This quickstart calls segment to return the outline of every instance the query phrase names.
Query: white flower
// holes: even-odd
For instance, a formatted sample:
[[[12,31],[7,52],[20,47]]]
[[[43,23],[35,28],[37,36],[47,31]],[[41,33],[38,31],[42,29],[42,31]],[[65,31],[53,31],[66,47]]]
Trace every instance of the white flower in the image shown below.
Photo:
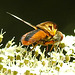
[[[16,75],[29,75],[27,74],[32,75],[68,75],[70,74],[75,75],[75,61],[73,58],[73,62],[70,62],[71,57],[75,58],[75,36],[68,36],[70,35],[66,36],[64,34],[64,37],[62,41],[60,42],[65,44],[65,47],[63,48],[61,47],[60,49],[60,46],[56,49],[57,51],[48,52],[47,55],[48,53],[49,57],[45,56],[45,53],[46,49],[43,50],[43,54],[42,51],[41,53],[40,46],[37,46],[34,48],[35,52],[33,57],[32,52],[33,51],[27,51],[27,48],[24,48],[23,45],[22,46],[20,42],[18,47],[18,45],[15,45],[15,42],[13,42],[14,38],[12,40],[8,41],[8,42],[5,47],[5,48],[0,49],[0,68],[2,73],[1,72],[0,75],[3,74],[5,75],[8,74],[8,70],[11,70],[11,75],[13,75],[14,72],[18,74]],[[7,71],[6,72],[6,73],[4,73],[3,72],[3,71],[5,67]],[[40,53],[40,56],[38,60],[37,57],[39,55]],[[63,51],[67,52],[65,53],[65,55]],[[1,34],[3,35],[2,31]],[[10,72],[9,74],[10,75]]]
[[[71,47],[75,42],[75,36],[70,35],[72,36],[66,35],[68,36],[64,37],[62,41],[61,42],[61,43],[65,43],[65,45]]]

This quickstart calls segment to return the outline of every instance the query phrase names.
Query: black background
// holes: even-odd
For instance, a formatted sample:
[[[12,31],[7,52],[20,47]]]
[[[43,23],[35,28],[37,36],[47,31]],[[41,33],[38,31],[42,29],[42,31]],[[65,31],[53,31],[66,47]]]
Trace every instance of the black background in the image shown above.
[[[58,29],[62,32],[67,35],[74,35],[74,31],[73,33],[75,26],[75,2],[72,0],[7,0],[3,1],[0,1],[0,29],[2,29],[3,27],[4,31],[8,32],[4,35],[4,41],[2,41],[6,43],[9,39],[10,41],[14,35],[16,38],[15,37],[15,41],[18,45],[18,41],[19,42],[22,35],[34,29],[32,28],[18,20],[11,16],[6,13],[7,12],[9,12],[21,18],[34,25],[36,25],[42,22],[48,21],[52,21],[56,23],[58,25]]]

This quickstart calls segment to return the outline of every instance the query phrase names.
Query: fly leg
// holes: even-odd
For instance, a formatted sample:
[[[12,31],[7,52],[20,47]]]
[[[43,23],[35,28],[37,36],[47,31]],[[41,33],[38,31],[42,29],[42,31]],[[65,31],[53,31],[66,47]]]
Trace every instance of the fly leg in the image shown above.
[[[47,44],[46,51],[47,53],[48,51],[48,46]]]
[[[38,44],[38,43],[35,45],[32,44],[32,48],[33,47],[30,51],[32,51]]]
[[[50,50],[51,53],[52,48],[53,50],[54,44],[55,43],[52,39],[52,41],[49,41],[44,44],[47,45],[52,45],[51,49]],[[48,48],[47,49],[48,51]]]
[[[51,52],[54,46],[54,44],[53,44],[50,50],[50,52]]]

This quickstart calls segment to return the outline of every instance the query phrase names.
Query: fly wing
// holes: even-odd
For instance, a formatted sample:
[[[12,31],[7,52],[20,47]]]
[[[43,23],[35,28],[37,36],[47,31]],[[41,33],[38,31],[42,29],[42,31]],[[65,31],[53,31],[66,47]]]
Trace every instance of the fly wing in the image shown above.
[[[36,27],[37,27],[49,33],[49,34],[54,36],[57,30],[57,26],[56,28],[57,25],[54,23],[50,21],[46,21],[48,22],[44,22],[42,23],[37,25]]]

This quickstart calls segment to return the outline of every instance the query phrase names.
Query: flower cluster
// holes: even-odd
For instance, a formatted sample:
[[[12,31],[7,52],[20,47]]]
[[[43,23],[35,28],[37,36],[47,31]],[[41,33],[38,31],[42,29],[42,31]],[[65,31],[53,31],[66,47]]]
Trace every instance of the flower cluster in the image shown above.
[[[60,47],[54,47],[54,51],[50,52],[47,52],[47,54],[48,56],[45,55],[46,51],[45,53],[46,50],[45,47],[42,53],[40,47],[42,46],[36,46],[36,48],[34,48],[34,51],[27,51],[27,48],[25,47],[23,47],[23,44],[22,46],[20,42],[19,45],[16,45],[14,41],[15,37],[14,37],[9,41],[7,43],[4,48],[0,48],[0,75],[66,75],[70,74],[75,75],[75,36],[71,36],[67,35],[66,37],[63,33],[64,37],[64,38],[61,42],[59,46]],[[2,43],[4,33],[1,32],[4,30],[1,30],[0,39],[0,43]],[[1,47],[2,45],[2,44],[0,45]]]

